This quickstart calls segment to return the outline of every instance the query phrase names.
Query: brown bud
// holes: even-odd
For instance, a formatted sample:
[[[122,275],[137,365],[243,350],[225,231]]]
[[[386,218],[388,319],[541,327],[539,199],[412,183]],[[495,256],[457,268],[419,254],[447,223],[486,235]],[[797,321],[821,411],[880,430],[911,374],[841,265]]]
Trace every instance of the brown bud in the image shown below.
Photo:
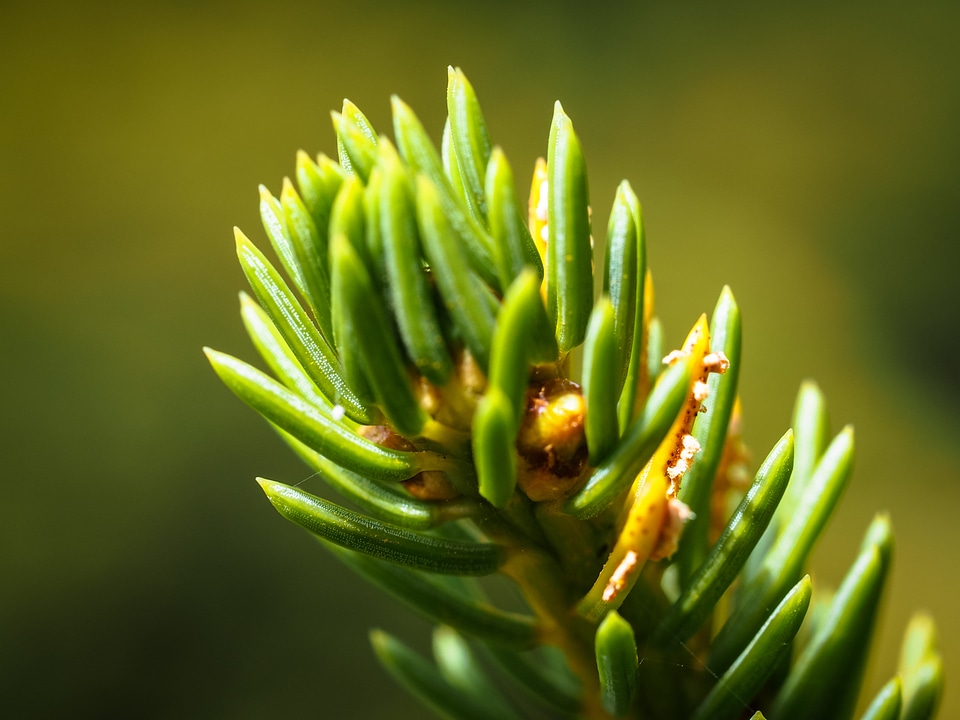
[[[419,499],[434,501],[450,500],[459,497],[460,493],[444,473],[437,471],[424,471],[403,482],[405,489],[413,496]]]
[[[416,475],[402,483],[407,491],[413,496],[422,500],[449,500],[460,496],[460,493],[444,473],[437,471],[426,471]],[[383,447],[396,450],[412,452],[417,448],[408,440],[387,426],[366,426],[359,428],[358,432],[362,437]]]
[[[369,441],[386,448],[401,451],[412,452],[417,449],[410,441],[387,426],[381,425],[374,426],[363,426],[358,429],[358,434]]]
[[[585,404],[580,387],[567,379],[553,379],[528,389],[526,410],[522,419],[517,442],[520,458],[517,484],[530,499],[538,502],[562,498],[579,485],[586,468],[587,450],[584,424]]]

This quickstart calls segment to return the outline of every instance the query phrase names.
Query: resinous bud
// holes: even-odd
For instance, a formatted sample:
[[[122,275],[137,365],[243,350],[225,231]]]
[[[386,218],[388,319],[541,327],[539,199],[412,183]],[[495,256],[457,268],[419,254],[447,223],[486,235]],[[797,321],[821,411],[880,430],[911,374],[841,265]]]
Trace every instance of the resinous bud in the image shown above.
[[[538,502],[557,499],[565,496],[578,485],[587,465],[587,450],[585,430],[585,417],[586,405],[579,385],[566,379],[558,378],[528,389],[526,408],[521,423],[517,444],[520,455],[518,485],[530,499]]]

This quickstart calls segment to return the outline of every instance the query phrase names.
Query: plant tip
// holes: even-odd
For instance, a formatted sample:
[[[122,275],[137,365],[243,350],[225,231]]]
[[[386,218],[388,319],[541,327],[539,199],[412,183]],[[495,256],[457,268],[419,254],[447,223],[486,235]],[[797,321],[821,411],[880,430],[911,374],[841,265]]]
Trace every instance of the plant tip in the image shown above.
[[[873,610],[840,623],[840,600],[832,600],[829,658],[802,632],[793,664],[789,647],[809,607],[812,587],[807,557],[846,484],[855,460],[852,425],[832,439],[822,392],[812,379],[802,382],[792,422],[749,483],[739,406],[740,310],[727,284],[711,316],[700,315],[680,349],[669,353],[655,308],[641,205],[628,179],[616,185],[599,300],[586,167],[572,120],[556,100],[544,158],[537,160],[527,200],[518,202],[511,164],[490,136],[473,87],[459,66],[447,66],[447,123],[438,149],[409,105],[391,95],[393,140],[380,136],[350,99],[330,114],[338,146],[333,158],[296,151],[296,167],[275,196],[260,184],[260,217],[278,266],[235,226],[236,253],[252,290],[239,293],[242,321],[271,375],[231,355],[203,347],[213,370],[234,394],[258,411],[319,477],[355,510],[281,482],[255,478],[276,511],[321,539],[353,569],[442,624],[431,660],[382,629],[369,631],[374,654],[395,679],[451,717],[524,717],[493,691],[460,634],[482,643],[525,650],[550,643],[567,668],[539,676],[526,658],[495,655],[501,665],[564,717],[733,718],[771,701],[777,718],[821,717],[824,700],[837,706],[829,715],[849,716],[869,654]],[[932,619],[920,614],[911,621],[901,656],[904,704],[933,708],[943,687],[942,668]],[[835,596],[876,608],[894,548],[890,519],[876,514],[860,545],[855,594],[846,580]],[[529,612],[511,612],[486,603],[479,588],[437,582],[432,575],[479,576],[498,572],[517,583]],[[711,667],[689,668],[698,678],[637,671],[637,637],[670,661],[688,639]],[[806,688],[806,676],[836,677],[838,667],[849,692],[823,684],[820,700],[796,691],[802,706],[781,716],[780,686]]]
[[[242,248],[248,246],[252,244],[245,234],[238,227],[234,226],[234,236],[238,251]]]

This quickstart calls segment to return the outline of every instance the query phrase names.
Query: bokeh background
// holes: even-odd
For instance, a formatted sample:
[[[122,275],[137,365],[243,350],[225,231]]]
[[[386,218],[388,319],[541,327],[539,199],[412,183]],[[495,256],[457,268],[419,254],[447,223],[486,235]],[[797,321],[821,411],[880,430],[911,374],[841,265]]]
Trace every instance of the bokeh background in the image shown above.
[[[585,145],[599,231],[620,178],[629,177],[644,205],[660,312],[673,345],[729,282],[746,318],[742,395],[748,441],[759,460],[788,424],[796,387],[808,375],[825,388],[835,426],[857,425],[858,462],[854,480],[813,561],[817,583],[838,583],[873,512],[890,509],[899,540],[883,635],[868,683],[872,691],[892,672],[901,632],[913,607],[929,608],[940,624],[949,680],[960,674],[960,621],[956,615],[960,486],[957,249],[960,238],[960,7],[953,2],[744,4],[433,2],[21,2],[6,0],[0,10],[0,546],[0,702],[6,717],[273,718],[416,718],[424,715],[376,666],[366,640],[367,626],[380,625],[422,646],[427,626],[353,577],[271,509],[252,479],[257,474],[294,483],[308,474],[262,423],[218,383],[199,350],[203,344],[253,358],[237,314],[242,278],[233,254],[232,225],[263,241],[257,213],[257,183],[278,190],[298,148],[336,153],[328,112],[350,96],[380,129],[389,129],[389,94],[400,94],[439,137],[448,64],[462,65],[479,93],[494,139],[505,148],[518,176],[527,176],[546,142],[554,99],[561,98]],[[942,717],[960,717],[960,698],[948,689]]]

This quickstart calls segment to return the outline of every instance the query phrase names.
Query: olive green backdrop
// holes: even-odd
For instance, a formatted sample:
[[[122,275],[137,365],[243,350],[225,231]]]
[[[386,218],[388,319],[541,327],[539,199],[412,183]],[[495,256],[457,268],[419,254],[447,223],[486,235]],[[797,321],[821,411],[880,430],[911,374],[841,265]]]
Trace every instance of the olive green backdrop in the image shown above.
[[[832,420],[857,426],[858,462],[853,483],[814,560],[818,583],[838,582],[874,510],[890,509],[899,540],[885,631],[869,682],[873,690],[888,676],[911,607],[933,610],[942,630],[949,682],[960,676],[960,623],[956,608],[960,488],[957,245],[960,240],[960,13],[954,3],[799,4],[793,9],[738,5],[518,3],[295,3],[285,2],[25,3],[8,0],[0,11],[0,610],[0,702],[7,717],[270,718],[416,718],[424,715],[374,664],[365,629],[376,623],[423,646],[426,625],[351,576],[266,504],[254,475],[296,482],[307,474],[261,421],[218,383],[199,350],[203,344],[253,358],[237,314],[242,279],[233,254],[232,225],[263,241],[257,213],[257,183],[277,191],[298,150],[336,152],[328,113],[348,95],[385,131],[391,91],[403,96],[439,136],[448,63],[462,66],[480,94],[492,132],[522,177],[545,148],[553,101],[559,97],[576,124],[587,155],[599,236],[619,179],[629,177],[644,205],[659,307],[673,345],[728,282],[739,298],[745,325],[743,396],[748,441],[759,460],[787,426],[796,387],[806,375],[817,378],[830,399]],[[960,702],[948,688],[943,718],[960,715]]]

